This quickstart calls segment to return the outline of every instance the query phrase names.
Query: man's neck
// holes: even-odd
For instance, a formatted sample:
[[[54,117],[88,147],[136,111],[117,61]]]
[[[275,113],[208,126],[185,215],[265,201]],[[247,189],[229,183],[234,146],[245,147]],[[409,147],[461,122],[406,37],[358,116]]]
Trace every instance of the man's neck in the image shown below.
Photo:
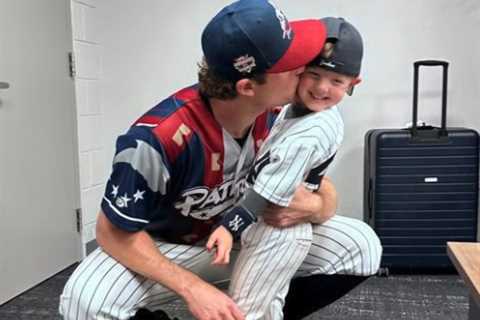
[[[266,110],[252,105],[251,101],[242,100],[238,98],[230,100],[209,99],[212,112],[218,123],[234,138],[241,138],[245,136],[257,117]]]

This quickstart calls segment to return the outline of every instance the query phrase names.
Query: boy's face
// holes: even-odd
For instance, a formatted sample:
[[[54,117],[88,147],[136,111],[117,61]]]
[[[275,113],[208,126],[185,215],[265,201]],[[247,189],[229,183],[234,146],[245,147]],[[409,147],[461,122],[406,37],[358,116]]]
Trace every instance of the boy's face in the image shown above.
[[[255,95],[258,103],[268,107],[281,106],[292,102],[295,96],[300,76],[305,69],[305,67],[299,67],[299,68],[289,71],[278,73],[266,73],[266,83],[256,86],[256,93]]]
[[[303,104],[310,110],[314,112],[317,112],[325,110],[339,103],[342,99],[350,87],[354,82],[355,78],[341,74],[318,67],[307,67],[304,73],[301,75],[299,84],[297,90],[297,95],[296,99]]]

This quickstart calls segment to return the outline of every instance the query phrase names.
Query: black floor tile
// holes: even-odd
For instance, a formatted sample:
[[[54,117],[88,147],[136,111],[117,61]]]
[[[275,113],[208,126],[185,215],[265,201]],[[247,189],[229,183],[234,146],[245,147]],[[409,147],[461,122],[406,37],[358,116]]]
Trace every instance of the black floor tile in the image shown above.
[[[308,320],[451,320],[467,320],[468,310],[468,292],[462,280],[456,275],[395,275],[387,278],[381,277],[372,277],[340,300],[310,316]],[[0,320],[61,320],[57,310],[59,297],[64,285],[73,269],[71,267],[23,294],[1,306],[0,307]],[[172,316],[176,316],[183,320],[192,319],[183,303],[178,301],[167,305],[164,309]]]

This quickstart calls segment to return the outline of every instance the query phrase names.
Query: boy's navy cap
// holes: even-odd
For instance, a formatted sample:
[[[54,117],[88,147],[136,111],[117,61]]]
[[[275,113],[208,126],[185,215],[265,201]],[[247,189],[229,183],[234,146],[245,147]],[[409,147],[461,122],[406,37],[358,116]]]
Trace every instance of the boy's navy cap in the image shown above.
[[[360,75],[362,56],[363,58],[363,43],[361,35],[353,25],[341,18],[328,17],[321,19],[326,26],[327,30],[327,42],[335,43],[334,44],[333,50],[330,55],[326,52],[322,52],[313,62],[312,64],[317,66],[350,76],[356,77]]]
[[[324,44],[326,36],[326,28],[320,20],[303,20],[290,23],[282,12],[273,4],[269,1],[263,0],[239,0],[222,9],[208,24],[205,28],[202,35],[202,48],[208,66],[216,73],[223,78],[236,81],[244,77],[249,77],[254,74],[283,72],[293,70],[306,64],[319,54]]]

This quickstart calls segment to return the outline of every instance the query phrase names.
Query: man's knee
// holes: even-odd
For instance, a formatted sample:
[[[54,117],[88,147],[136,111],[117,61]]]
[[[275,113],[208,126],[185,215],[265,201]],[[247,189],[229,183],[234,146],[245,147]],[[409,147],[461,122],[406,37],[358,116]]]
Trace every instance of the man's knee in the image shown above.
[[[308,258],[315,260],[315,264],[321,269],[319,273],[330,274],[338,273],[343,274],[363,275],[366,276],[374,274],[378,271],[382,252],[382,248],[378,237],[369,225],[360,220],[341,216],[337,216],[323,225],[316,226],[314,232],[314,244]]]
[[[365,223],[360,221],[363,225],[361,231],[362,229],[362,236],[358,238],[359,248],[364,258],[364,266],[363,275],[367,276],[375,274],[378,270],[380,266],[380,263],[383,250],[379,237],[377,235],[371,227]]]

